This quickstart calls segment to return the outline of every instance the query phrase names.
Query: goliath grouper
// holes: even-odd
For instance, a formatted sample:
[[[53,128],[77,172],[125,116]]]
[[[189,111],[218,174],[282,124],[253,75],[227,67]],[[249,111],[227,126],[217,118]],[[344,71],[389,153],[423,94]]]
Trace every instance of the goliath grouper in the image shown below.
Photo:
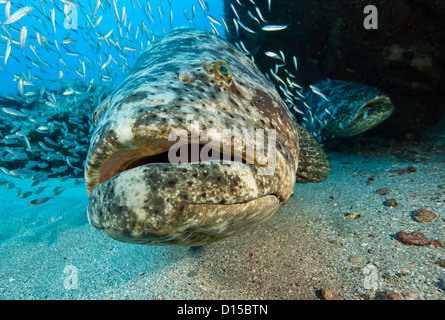
[[[306,105],[300,108],[306,119],[304,123],[305,128],[316,135],[319,141],[325,139],[329,140],[339,138],[351,137],[362,133],[375,127],[387,119],[394,112],[394,107],[389,97],[378,88],[354,82],[326,79],[308,88],[304,91],[305,101]],[[301,119],[301,114],[294,113],[297,119]]]
[[[286,201],[293,192],[296,181],[307,182],[322,182],[329,174],[330,166],[326,155],[307,131],[295,124],[287,107],[273,86],[252,62],[226,41],[205,31],[188,29],[172,31],[150,45],[137,61],[126,79],[94,112],[95,127],[87,157],[85,175],[89,197],[87,213],[91,225],[117,240],[133,243],[160,245],[203,245],[237,234],[271,217],[277,210],[281,202]],[[178,150],[200,153],[207,141],[221,141],[221,145],[229,144],[229,161],[193,160],[193,154],[185,161],[174,163],[169,156],[176,155]],[[261,145],[252,135],[244,135],[242,142],[242,159],[235,159],[234,137],[224,137],[225,132],[255,131],[262,128],[266,134]],[[275,166],[271,167],[256,152],[249,162],[246,150],[252,147],[259,149],[263,155],[270,150],[275,150]],[[176,138],[171,139],[171,132],[187,132],[180,149]],[[275,144],[270,143],[271,133],[276,135]],[[223,159],[217,155],[213,159]]]

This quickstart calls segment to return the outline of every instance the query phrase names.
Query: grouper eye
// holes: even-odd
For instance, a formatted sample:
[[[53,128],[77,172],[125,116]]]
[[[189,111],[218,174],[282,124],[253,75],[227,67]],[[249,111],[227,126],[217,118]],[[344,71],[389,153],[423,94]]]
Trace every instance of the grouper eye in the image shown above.
[[[226,63],[222,61],[218,61],[217,63],[216,61],[216,69],[217,73],[221,76],[226,80],[229,81],[232,79],[232,75],[230,70]]]
[[[204,68],[210,73],[219,78],[228,82],[230,82],[232,78],[232,74],[228,66],[225,62],[221,61],[216,62],[205,63]]]
[[[203,65],[205,70],[210,74],[221,80],[223,80],[230,84],[232,79],[232,74],[229,67],[228,66],[225,62],[221,61],[216,61],[218,62],[207,62]]]

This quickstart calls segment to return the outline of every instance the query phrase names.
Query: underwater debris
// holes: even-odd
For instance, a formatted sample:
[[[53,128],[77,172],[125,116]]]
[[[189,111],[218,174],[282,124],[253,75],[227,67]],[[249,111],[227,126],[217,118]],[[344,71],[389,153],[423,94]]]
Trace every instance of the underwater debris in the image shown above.
[[[350,256],[349,260],[350,262],[355,264],[362,263],[364,259],[364,257],[360,255],[353,255],[351,256]]]
[[[368,185],[373,184],[375,181],[375,177],[376,179],[377,175],[378,174],[374,173],[369,177],[367,178],[366,183]]]
[[[343,241],[337,236],[335,239],[328,241],[332,244],[335,245],[340,246],[344,245]]]
[[[381,294],[382,298],[382,300],[404,300],[400,295],[393,291],[386,291]]]
[[[379,188],[381,189],[377,189],[376,192],[377,193],[381,195],[386,195],[390,193],[391,191],[390,189],[386,188]]]
[[[331,287],[329,286],[322,288],[321,293],[322,295],[325,300],[344,300],[338,293],[338,292]]]
[[[344,216],[352,220],[356,220],[360,218],[361,216],[360,214],[347,212]]]
[[[439,241],[441,240],[434,240],[432,241],[431,242],[431,247],[436,248],[443,248],[443,246],[441,242]]]
[[[420,209],[415,210],[412,214],[413,219],[418,222],[423,223],[425,223],[433,221],[437,218],[437,214],[430,210],[424,208],[420,208]]]
[[[407,168],[401,171],[397,171],[398,174],[401,175],[410,173],[417,172],[417,169],[413,166],[408,166]]]
[[[399,205],[395,198],[393,198],[385,200],[383,204],[386,206],[393,207],[398,207]]]
[[[195,277],[197,274],[198,273],[194,270],[190,270],[187,274],[188,277]]]
[[[397,233],[396,234],[396,240],[405,244],[408,245],[425,246],[430,244],[432,242],[427,239],[426,238],[424,234],[420,232],[414,232],[408,233],[401,231]]]

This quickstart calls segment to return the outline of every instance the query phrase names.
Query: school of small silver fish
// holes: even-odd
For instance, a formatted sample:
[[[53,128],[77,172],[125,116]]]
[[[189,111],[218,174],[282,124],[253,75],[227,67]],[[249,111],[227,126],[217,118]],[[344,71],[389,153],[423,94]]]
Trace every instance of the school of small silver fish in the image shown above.
[[[273,24],[267,16],[277,3],[271,0],[255,0],[267,3],[267,9],[262,12],[254,0],[230,0],[230,7],[235,17],[232,21],[211,14],[208,2],[203,0],[180,1],[176,0],[145,1],[141,0],[52,0],[16,1],[0,0],[0,73],[10,77],[9,87],[15,81],[18,94],[0,98],[0,184],[13,189],[13,179],[31,179],[33,189],[50,177],[59,177],[61,182],[71,177],[79,179],[83,176],[86,153],[93,128],[92,117],[93,111],[128,74],[130,68],[146,47],[158,37],[173,29],[191,27],[205,29],[223,37],[233,25],[237,33],[279,32],[287,28],[289,24]],[[237,41],[233,44],[246,56],[254,62],[254,55],[264,54],[277,62],[274,68],[266,72],[266,76],[279,90],[289,108],[295,115],[296,101],[304,101],[303,88],[294,81],[298,66],[297,57],[288,58],[283,51],[250,52],[242,41]],[[61,189],[55,189],[47,196],[31,200],[28,204],[32,206],[43,203],[61,193]],[[240,7],[249,8],[250,21],[241,21],[237,11]],[[17,191],[17,196],[26,199],[36,190]],[[173,17],[180,5],[184,17]],[[305,122],[313,123],[315,119],[306,113]],[[313,89],[313,93],[323,96],[321,91]],[[194,22],[204,17],[205,24]],[[284,79],[279,76],[284,71],[286,75]]]

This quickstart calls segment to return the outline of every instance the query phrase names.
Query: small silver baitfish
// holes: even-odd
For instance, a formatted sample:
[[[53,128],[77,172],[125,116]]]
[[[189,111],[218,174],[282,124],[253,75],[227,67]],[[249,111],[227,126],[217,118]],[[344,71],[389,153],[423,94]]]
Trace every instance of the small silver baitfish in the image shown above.
[[[35,206],[43,203],[46,202],[52,198],[50,197],[45,197],[43,198],[35,199],[29,202],[28,205],[31,206]]]
[[[33,9],[33,7],[27,6],[23,7],[18,10],[13,14],[5,21],[4,20],[3,25],[8,25],[13,23],[19,20],[23,17],[30,13]]]
[[[28,197],[32,195],[33,193],[32,191],[28,191],[20,194],[20,198],[23,199]]]
[[[86,184],[89,197],[87,215],[92,226],[113,238],[125,242],[156,245],[205,245],[239,233],[271,217],[282,203],[293,193],[295,182],[322,182],[330,172],[330,165],[326,156],[309,132],[295,124],[287,107],[274,87],[253,63],[233,46],[216,35],[196,29],[180,29],[168,33],[151,44],[136,62],[126,80],[99,105],[94,114],[95,127],[87,156],[85,172]],[[181,163],[173,163],[169,155],[189,150],[201,152],[210,140],[218,147],[228,145],[228,161],[220,162],[220,153],[214,158],[193,160],[194,153]],[[264,131],[264,145],[259,144],[254,135],[244,135],[241,143],[243,150],[241,158],[237,158],[234,143],[235,138],[226,133],[247,131],[254,132],[258,129]],[[274,149],[276,165],[271,167],[265,165],[261,156]],[[171,140],[170,135],[174,130],[186,132],[185,137],[178,149],[174,149],[181,141]],[[247,150],[259,150],[249,162]],[[274,135],[277,139],[274,144],[268,139]],[[199,140],[193,140],[194,135],[200,136]]]

